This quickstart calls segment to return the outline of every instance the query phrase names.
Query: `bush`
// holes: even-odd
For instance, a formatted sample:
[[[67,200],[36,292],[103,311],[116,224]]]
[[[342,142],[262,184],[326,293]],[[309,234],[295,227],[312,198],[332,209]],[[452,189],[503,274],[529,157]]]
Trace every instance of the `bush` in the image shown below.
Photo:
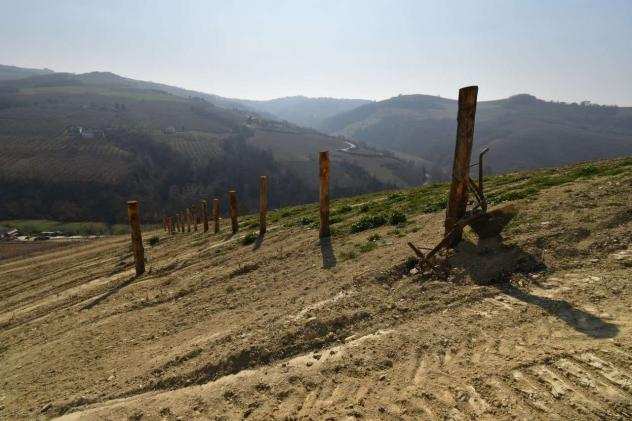
[[[364,253],[369,252],[376,249],[377,247],[377,243],[375,242],[369,242],[359,246],[359,249],[361,253]]]
[[[382,237],[378,234],[376,233],[368,237],[368,241],[373,242],[377,241]]]
[[[254,232],[249,232],[242,240],[242,245],[248,245],[252,244],[257,240],[258,236],[258,234]]]
[[[150,246],[154,246],[158,244],[160,240],[158,236],[154,235],[155,236],[150,237],[148,241],[148,243]]]
[[[389,224],[392,225],[397,225],[406,222],[407,218],[405,214],[401,212],[396,210],[391,213],[389,217]]]
[[[367,216],[364,216],[355,222],[351,225],[350,230],[353,233],[357,233],[369,229],[380,227],[386,223],[386,218],[382,215],[371,215]]]
[[[341,214],[350,212],[352,209],[353,208],[349,205],[342,205],[342,206],[334,210],[333,214]]]

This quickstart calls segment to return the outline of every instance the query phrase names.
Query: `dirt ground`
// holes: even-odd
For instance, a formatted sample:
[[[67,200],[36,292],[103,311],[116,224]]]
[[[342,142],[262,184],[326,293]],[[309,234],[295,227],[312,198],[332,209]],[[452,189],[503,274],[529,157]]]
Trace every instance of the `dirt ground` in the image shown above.
[[[208,419],[632,419],[632,386],[632,177],[622,175],[571,183],[541,191],[536,197],[514,202],[520,212],[498,239],[480,241],[469,231],[463,243],[447,257],[449,269],[442,277],[433,271],[401,269],[411,253],[406,241],[431,248],[442,235],[443,212],[411,216],[403,236],[384,227],[319,243],[316,229],[273,226],[260,244],[240,245],[239,239],[196,233],[171,236],[159,231],[160,244],[146,247],[148,273],[135,279],[127,235],[0,264],[0,419],[162,419],[169,420]],[[351,257],[343,251],[379,232],[378,248]]]

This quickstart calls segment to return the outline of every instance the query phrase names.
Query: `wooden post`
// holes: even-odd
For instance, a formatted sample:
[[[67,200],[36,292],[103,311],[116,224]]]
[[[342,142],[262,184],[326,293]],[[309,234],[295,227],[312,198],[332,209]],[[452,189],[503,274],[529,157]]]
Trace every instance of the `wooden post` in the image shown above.
[[[319,153],[319,174],[320,186],[319,191],[320,213],[320,223],[319,238],[330,237],[329,220],[329,151],[324,151]]]
[[[229,210],[231,221],[231,225],[232,233],[234,234],[238,232],[238,219],[237,202],[236,191],[232,190],[229,193]]]
[[[182,233],[184,231],[183,228],[183,221],[182,214],[181,212],[177,214],[177,217],[178,231]]]
[[[214,198],[212,204],[213,202],[213,209],[212,207],[213,214],[214,228],[214,232],[215,234],[219,233],[220,229],[219,220],[220,206],[219,208],[220,203],[218,198]]]
[[[260,231],[259,229],[260,237],[266,233],[267,223],[266,219],[267,215],[268,205],[268,181],[267,176],[260,176],[260,201],[259,206],[260,216],[259,225]]]
[[[163,216],[163,228],[165,232],[168,232],[167,223],[167,217],[165,216]]]
[[[190,208],[187,208],[186,211],[186,216],[187,232],[190,233],[191,231],[191,212]]]
[[[194,231],[198,232],[198,227],[199,213],[196,205],[195,204],[192,208],[192,215],[194,226]]]
[[[175,233],[175,230],[174,217],[172,216],[170,216],[169,219],[171,234],[172,235],[176,234]]]
[[[456,141],[451,184],[445,222],[445,233],[448,234],[456,225],[459,220],[465,216],[468,194],[468,186],[470,167],[470,161],[473,142],[474,129],[478,86],[471,86],[459,89],[457,128]],[[462,229],[455,229],[450,242],[451,247],[455,245],[462,239]]]
[[[167,227],[168,233],[169,235],[173,235],[173,225],[172,218],[173,217],[169,216],[167,218]]]
[[[209,227],[208,214],[208,210],[207,201],[202,199],[201,204],[201,208],[203,224],[203,231],[204,233],[208,232]]]
[[[144,252],[140,227],[139,204],[137,201],[127,201],[128,215],[130,226],[132,246],[134,256],[136,275],[139,276],[145,272]]]

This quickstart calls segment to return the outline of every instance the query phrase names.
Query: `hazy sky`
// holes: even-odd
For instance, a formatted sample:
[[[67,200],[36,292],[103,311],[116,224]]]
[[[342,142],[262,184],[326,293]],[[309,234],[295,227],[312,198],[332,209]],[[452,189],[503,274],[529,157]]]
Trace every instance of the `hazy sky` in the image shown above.
[[[460,86],[478,83],[480,99],[493,99],[526,92],[542,98],[572,101],[590,100],[598,103],[632,105],[632,0],[416,1],[300,1],[296,0],[230,1],[41,0],[0,0],[0,63],[73,72],[108,71],[134,78],[166,83],[225,96],[258,99],[297,95],[383,99],[402,93],[421,93],[455,97]]]

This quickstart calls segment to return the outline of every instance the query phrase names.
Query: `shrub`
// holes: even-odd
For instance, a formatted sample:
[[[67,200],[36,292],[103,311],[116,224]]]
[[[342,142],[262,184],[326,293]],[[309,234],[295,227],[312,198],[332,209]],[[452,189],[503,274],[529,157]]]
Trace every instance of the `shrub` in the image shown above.
[[[382,237],[379,234],[375,233],[368,237],[368,241],[372,242],[377,241]]]
[[[364,216],[355,222],[351,225],[350,230],[353,233],[357,233],[369,229],[380,227],[386,223],[386,218],[382,215],[367,215],[369,216]]]
[[[314,221],[312,218],[305,216],[301,218],[300,218],[298,222],[299,225],[303,226],[307,226],[315,222]]]
[[[397,225],[406,222],[407,218],[405,214],[401,212],[396,210],[391,213],[389,217],[389,224],[392,225]]]
[[[254,232],[250,232],[241,240],[242,245],[247,245],[252,244],[257,240],[258,236],[258,234]]]
[[[158,244],[160,240],[158,236],[154,235],[148,239],[148,243],[150,246],[154,246]]]
[[[369,252],[376,249],[377,247],[377,243],[375,242],[367,242],[367,243],[360,245],[359,248],[360,252],[363,253]]]
[[[352,209],[353,208],[349,205],[346,204],[334,210],[333,214],[341,214],[350,212]]]

